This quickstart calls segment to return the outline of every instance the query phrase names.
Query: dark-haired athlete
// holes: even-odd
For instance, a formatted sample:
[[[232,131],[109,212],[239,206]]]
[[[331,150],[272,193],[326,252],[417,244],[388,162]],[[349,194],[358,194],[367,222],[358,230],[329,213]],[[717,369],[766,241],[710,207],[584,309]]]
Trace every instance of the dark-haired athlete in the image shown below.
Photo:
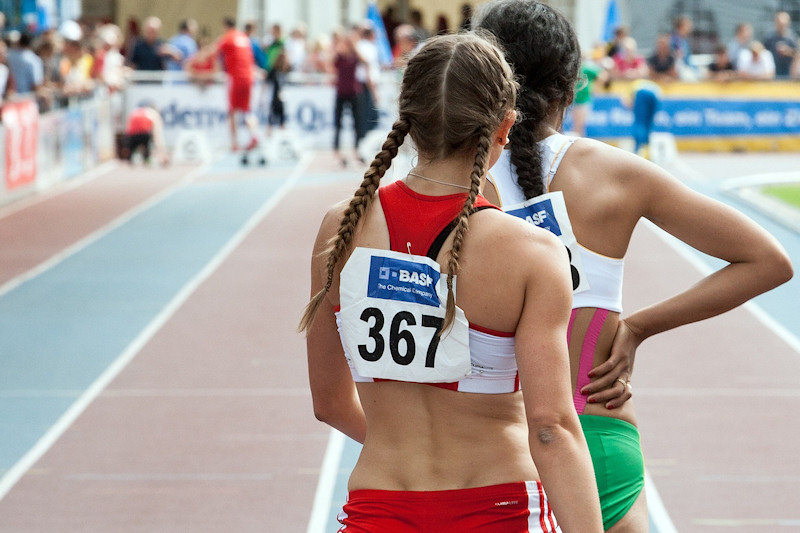
[[[499,40],[520,81],[517,103],[524,119],[513,127],[509,146],[489,172],[499,198],[486,195],[505,210],[559,233],[570,249],[574,290],[573,309],[568,331],[574,405],[580,418],[591,452],[600,495],[605,530],[616,532],[647,532],[648,519],[644,492],[644,468],[630,391],[630,380],[636,348],[648,337],[679,326],[718,315],[792,278],[792,267],[784,250],[772,236],[735,210],[687,188],[662,169],[640,157],[593,140],[569,138],[558,133],[565,110],[572,102],[582,56],[576,36],[569,22],[554,9],[534,0],[498,0],[484,5],[473,20],[474,26],[492,32]],[[693,247],[730,263],[684,292],[620,319],[623,259],[636,223],[644,217]]]

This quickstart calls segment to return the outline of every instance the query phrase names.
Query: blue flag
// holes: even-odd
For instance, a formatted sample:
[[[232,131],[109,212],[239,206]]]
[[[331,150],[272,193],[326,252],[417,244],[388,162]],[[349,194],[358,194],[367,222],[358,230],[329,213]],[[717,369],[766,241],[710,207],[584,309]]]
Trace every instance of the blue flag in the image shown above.
[[[610,42],[614,37],[614,32],[621,24],[618,6],[616,0],[609,0],[609,5],[608,3],[605,25],[601,39],[605,42]]]
[[[379,60],[382,65],[391,65],[393,62],[393,57],[386,31],[381,15],[375,2],[368,3],[366,19],[370,21],[372,24],[376,39],[376,44],[379,54]]]

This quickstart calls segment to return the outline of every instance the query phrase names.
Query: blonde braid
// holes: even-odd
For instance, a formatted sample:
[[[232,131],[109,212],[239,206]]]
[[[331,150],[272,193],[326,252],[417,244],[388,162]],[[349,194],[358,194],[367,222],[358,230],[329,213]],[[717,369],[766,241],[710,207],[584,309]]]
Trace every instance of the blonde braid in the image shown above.
[[[478,194],[482,177],[486,171],[487,158],[491,139],[491,129],[483,126],[480,131],[476,154],[472,172],[470,176],[470,190],[460,213],[454,233],[453,243],[449,253],[447,264],[448,277],[446,282],[448,290],[445,315],[442,330],[448,329],[455,320],[455,298],[453,288],[453,280],[459,270],[458,261],[466,232],[469,228],[469,218]]]
[[[298,327],[298,332],[308,331],[321,304],[331,287],[336,266],[341,261],[353,239],[357,225],[372,202],[376,191],[382,178],[386,173],[410,129],[410,122],[402,117],[393,124],[393,128],[382,146],[382,150],[376,156],[365,173],[364,178],[344,212],[337,234],[329,241],[327,249],[321,253],[327,254],[327,278],[325,286],[308,302]]]

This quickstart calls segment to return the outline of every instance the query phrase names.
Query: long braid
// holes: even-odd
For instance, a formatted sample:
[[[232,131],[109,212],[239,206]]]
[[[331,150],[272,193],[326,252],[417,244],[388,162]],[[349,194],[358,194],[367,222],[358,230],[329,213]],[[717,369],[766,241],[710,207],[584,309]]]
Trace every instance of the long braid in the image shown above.
[[[455,230],[453,242],[447,262],[447,286],[448,290],[445,315],[442,330],[448,329],[455,320],[455,298],[453,288],[453,279],[458,274],[459,268],[458,262],[465,235],[469,227],[469,218],[478,195],[482,177],[486,171],[488,151],[490,146],[492,133],[490,128],[484,126],[480,131],[476,154],[472,172],[470,176],[470,189],[459,216]]]
[[[540,169],[542,169],[542,158],[537,143],[539,135],[539,125],[544,121],[547,110],[547,104],[540,95],[524,88],[519,91],[517,102],[522,118],[512,129],[509,136],[510,160],[514,164],[517,175],[519,186],[523,189],[526,199],[534,198],[544,193],[544,186]]]
[[[327,254],[327,278],[325,286],[313,297],[307,305],[298,327],[298,332],[307,331],[311,327],[315,316],[321,304],[331,287],[336,266],[343,258],[352,241],[359,222],[368,208],[373,202],[375,193],[382,179],[392,162],[410,129],[410,124],[407,119],[401,118],[394,123],[392,129],[383,145],[381,150],[372,161],[359,187],[344,212],[337,234],[332,238],[323,254]]]
[[[474,27],[488,31],[501,42],[508,63],[512,65],[521,85],[516,99],[522,115],[522,121],[513,128],[510,137],[511,161],[516,168],[519,184],[528,199],[545,192],[542,182],[542,160],[536,143],[546,134],[548,126],[548,115],[553,112],[563,112],[572,102],[579,77],[581,58],[580,47],[577,36],[568,20],[558,11],[539,1],[496,0],[481,5],[473,18]]]

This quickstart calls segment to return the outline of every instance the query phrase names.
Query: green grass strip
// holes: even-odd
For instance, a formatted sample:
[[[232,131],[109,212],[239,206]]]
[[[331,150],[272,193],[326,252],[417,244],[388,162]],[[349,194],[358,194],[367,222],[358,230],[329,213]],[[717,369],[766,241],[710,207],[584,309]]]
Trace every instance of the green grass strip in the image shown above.
[[[768,195],[776,198],[784,202],[797,208],[800,208],[800,184],[788,184],[786,185],[777,185],[767,186],[762,189],[762,192]]]

